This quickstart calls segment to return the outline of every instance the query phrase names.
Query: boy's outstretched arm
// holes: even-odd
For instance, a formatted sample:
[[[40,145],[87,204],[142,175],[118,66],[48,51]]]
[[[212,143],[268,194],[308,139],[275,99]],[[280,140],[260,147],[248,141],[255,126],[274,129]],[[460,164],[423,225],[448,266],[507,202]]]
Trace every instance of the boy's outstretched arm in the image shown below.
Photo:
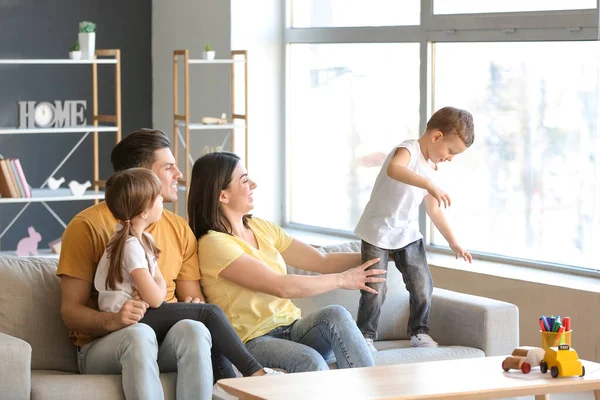
[[[449,206],[451,203],[450,196],[435,185],[428,179],[413,172],[407,168],[409,162],[411,158],[410,152],[405,148],[398,148],[393,158],[389,164],[387,170],[387,175],[391,178],[400,182],[427,190],[432,197],[438,202],[438,206],[441,206],[443,202],[445,207]]]
[[[450,247],[455,254],[456,258],[461,257],[466,261],[472,263],[472,256],[458,244],[454,235],[441,208],[439,207],[436,199],[432,195],[427,195],[425,198],[426,211],[434,224],[449,244]]]

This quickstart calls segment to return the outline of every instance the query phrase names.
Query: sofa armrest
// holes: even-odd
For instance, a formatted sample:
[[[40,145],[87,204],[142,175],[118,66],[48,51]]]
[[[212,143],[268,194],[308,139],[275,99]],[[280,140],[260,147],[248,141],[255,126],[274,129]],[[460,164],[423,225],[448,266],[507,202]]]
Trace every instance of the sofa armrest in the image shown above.
[[[0,358],[0,392],[3,398],[14,400],[21,400],[30,399],[31,385],[31,356],[32,350],[30,344],[22,340],[0,332],[0,354],[3,354]]]
[[[519,311],[517,306],[509,303],[478,296],[471,295],[435,288],[433,295],[429,324],[431,331],[435,333],[436,340],[443,345],[459,345],[482,349],[486,356],[496,356],[510,354],[519,344]]]

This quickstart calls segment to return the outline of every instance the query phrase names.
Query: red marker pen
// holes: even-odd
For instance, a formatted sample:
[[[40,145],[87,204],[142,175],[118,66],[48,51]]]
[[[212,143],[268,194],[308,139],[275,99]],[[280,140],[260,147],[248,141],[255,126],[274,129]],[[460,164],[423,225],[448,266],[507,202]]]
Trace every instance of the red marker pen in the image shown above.
[[[566,331],[570,331],[571,329],[570,317],[564,317],[563,319],[563,323],[565,330]]]

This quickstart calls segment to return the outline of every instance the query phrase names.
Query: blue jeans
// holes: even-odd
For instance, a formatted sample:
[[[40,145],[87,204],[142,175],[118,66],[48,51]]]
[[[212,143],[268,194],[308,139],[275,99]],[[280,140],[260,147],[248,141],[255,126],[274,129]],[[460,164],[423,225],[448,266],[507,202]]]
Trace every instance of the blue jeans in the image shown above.
[[[389,255],[393,260],[397,269],[401,272],[406,288],[409,293],[409,304],[410,314],[408,322],[408,332],[412,335],[429,332],[428,322],[433,288],[433,282],[427,261],[422,238],[402,248],[391,250],[379,248],[364,241],[361,244],[362,262],[375,258],[380,258],[379,262],[369,267],[369,269],[383,269],[387,271]],[[376,295],[361,290],[357,319],[357,325],[365,338],[376,339],[381,310],[386,297],[387,289],[386,282],[381,283],[368,283],[367,285],[377,290],[380,294]]]
[[[211,336],[205,325],[198,321],[184,320],[175,324],[168,332],[159,347],[154,331],[148,325],[138,323],[106,335],[80,347],[78,351],[78,363],[81,374],[122,374],[122,384],[126,400],[164,400],[164,395],[158,372],[177,372],[176,398],[180,400],[195,399],[212,399],[213,379],[211,357]]]
[[[329,370],[327,360],[334,354],[339,368],[366,367],[374,365],[374,360],[362,336],[350,314],[346,309],[338,305],[331,305],[323,308],[286,326],[281,326],[262,336],[248,341],[246,346],[250,352],[261,364],[269,367],[282,369],[290,373],[323,370]]]

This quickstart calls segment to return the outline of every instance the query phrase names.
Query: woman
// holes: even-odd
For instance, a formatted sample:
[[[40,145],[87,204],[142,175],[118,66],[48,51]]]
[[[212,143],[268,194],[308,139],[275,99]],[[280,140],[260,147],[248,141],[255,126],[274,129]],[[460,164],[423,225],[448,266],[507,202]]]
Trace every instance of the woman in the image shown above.
[[[379,259],[372,260],[353,268],[360,263],[360,253],[320,253],[310,246],[291,238],[277,225],[248,214],[254,207],[252,194],[257,185],[250,179],[238,156],[232,153],[218,152],[208,154],[197,160],[193,167],[188,210],[190,225],[199,242],[199,254],[202,288],[208,302],[219,305],[252,355],[263,365],[292,372],[328,370],[327,361],[333,351],[339,368],[373,366],[374,362],[366,343],[349,312],[340,306],[329,306],[302,318],[299,310],[289,299],[318,295],[338,288],[376,292],[365,283],[384,282],[384,278],[376,277],[386,272],[378,269],[366,270]],[[286,264],[305,270],[324,274],[315,276],[286,275]]]

